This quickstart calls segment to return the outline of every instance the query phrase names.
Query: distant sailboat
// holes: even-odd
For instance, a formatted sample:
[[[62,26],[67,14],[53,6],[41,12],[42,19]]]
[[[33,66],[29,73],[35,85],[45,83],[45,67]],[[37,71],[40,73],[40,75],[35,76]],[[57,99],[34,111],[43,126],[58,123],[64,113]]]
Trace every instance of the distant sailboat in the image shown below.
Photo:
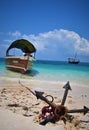
[[[78,58],[77,57],[77,53],[76,53],[74,58],[68,58],[68,63],[73,64],[78,64],[80,62]]]

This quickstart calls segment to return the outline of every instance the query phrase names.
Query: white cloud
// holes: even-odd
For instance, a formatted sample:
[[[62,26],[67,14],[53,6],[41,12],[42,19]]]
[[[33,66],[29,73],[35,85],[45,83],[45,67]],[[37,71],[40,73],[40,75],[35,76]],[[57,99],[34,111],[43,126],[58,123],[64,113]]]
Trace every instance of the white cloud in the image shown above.
[[[11,39],[12,39],[14,38],[10,36],[14,36],[16,40],[17,38],[15,37],[18,37],[23,38],[28,40],[34,44],[37,50],[37,55],[38,59],[42,59],[59,60],[66,60],[69,56],[73,56],[75,55],[73,54],[77,52],[78,56],[84,59],[84,58],[89,59],[89,42],[88,40],[79,36],[79,34],[75,33],[77,32],[61,29],[57,30],[56,28],[55,30],[43,33],[39,33],[38,35],[31,34],[29,35],[23,34],[25,35],[20,35],[22,34],[18,31],[12,32],[14,33],[9,32],[10,38]],[[15,40],[4,40],[4,42],[8,42],[9,44],[13,41]],[[88,58],[86,58],[87,56]]]
[[[43,33],[41,33],[38,35],[37,36],[33,35],[23,35],[23,38],[25,38],[30,41],[34,43],[37,48],[38,52],[39,51],[47,50],[45,51],[49,50],[47,49],[51,50],[49,49],[54,50],[54,48],[57,52],[58,48],[60,52],[61,49],[65,49],[65,52],[68,52],[69,50],[69,53],[72,53],[77,51],[80,55],[82,53],[89,54],[89,41],[85,40],[87,39],[82,38],[76,33],[75,32],[61,29],[59,30],[55,30]]]
[[[11,35],[15,37],[17,37],[21,36],[21,33],[18,31],[14,31],[16,32],[9,32],[9,35]]]
[[[89,41],[85,40],[87,39],[81,38],[77,41],[77,42],[75,47],[78,52],[79,50],[79,53],[83,53],[85,55],[89,55]]]
[[[12,43],[12,40],[8,39],[5,39],[4,42],[11,43]]]

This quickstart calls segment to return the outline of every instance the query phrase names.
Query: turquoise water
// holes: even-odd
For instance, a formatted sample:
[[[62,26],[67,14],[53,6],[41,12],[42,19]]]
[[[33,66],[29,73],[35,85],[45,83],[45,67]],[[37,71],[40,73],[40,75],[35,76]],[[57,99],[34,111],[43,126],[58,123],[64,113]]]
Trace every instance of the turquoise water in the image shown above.
[[[54,82],[63,82],[61,83],[65,82],[70,81],[71,83],[85,86],[89,86],[89,63],[80,63],[76,65],[77,64],[68,64],[67,62],[55,61],[44,61],[38,60],[40,61],[36,61],[34,65],[32,70],[27,72],[27,73],[23,75],[23,78],[40,80],[44,80]],[[10,71],[5,68],[5,63],[4,59],[0,59],[0,76],[11,77],[13,78],[14,77],[16,78],[17,77],[18,79],[21,74],[19,73],[15,73],[17,72]]]

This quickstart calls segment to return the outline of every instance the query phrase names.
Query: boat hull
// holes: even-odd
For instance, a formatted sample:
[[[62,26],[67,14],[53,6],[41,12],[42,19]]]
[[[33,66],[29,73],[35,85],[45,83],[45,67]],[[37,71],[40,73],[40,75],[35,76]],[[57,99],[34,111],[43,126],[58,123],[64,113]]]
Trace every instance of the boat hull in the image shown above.
[[[79,61],[68,61],[68,63],[73,64],[79,64]]]
[[[31,70],[33,64],[33,60],[29,58],[23,57],[15,57],[11,56],[7,56],[5,57],[6,63],[6,68],[10,70],[17,71],[21,73],[26,73],[27,70]],[[30,59],[30,60],[29,61],[29,59]]]

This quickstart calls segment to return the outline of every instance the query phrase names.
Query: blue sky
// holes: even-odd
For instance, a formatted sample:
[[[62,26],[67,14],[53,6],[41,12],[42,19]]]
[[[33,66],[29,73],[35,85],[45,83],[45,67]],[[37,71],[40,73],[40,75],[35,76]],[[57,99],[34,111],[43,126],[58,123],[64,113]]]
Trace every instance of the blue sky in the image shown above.
[[[89,0],[6,0],[0,0],[0,57],[4,57],[5,56],[5,52],[8,47],[11,43],[13,41],[17,39],[24,38],[30,41],[34,44],[37,49],[36,59],[55,60],[67,60],[67,58],[73,56],[77,52],[78,56],[81,61],[88,61],[89,63]]]

